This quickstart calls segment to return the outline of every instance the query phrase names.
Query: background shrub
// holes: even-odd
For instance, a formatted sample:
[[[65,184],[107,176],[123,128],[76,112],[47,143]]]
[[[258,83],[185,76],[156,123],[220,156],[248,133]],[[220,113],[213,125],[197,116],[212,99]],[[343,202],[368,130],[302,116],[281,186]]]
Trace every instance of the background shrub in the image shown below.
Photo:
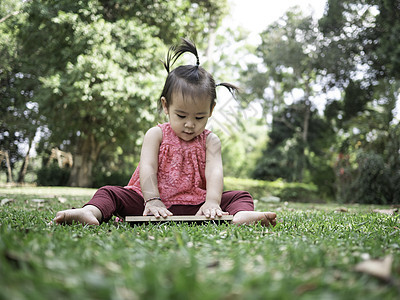
[[[392,191],[392,181],[393,177],[390,175],[390,171],[385,164],[382,156],[375,153],[369,153],[361,152],[357,158],[358,165],[357,176],[354,181],[351,188],[353,191],[352,195],[353,199],[349,199],[349,202],[356,202],[364,204],[389,204],[393,202]]]
[[[304,202],[320,202],[322,201],[318,194],[318,190],[317,186],[313,184],[297,183],[287,183],[281,180],[272,181],[268,181],[249,179],[245,179],[226,177],[224,179],[224,190],[243,190],[247,191],[252,195],[254,199],[261,199],[270,196],[280,197],[281,201]]]
[[[317,193],[317,189],[312,185],[306,186],[295,186],[297,185],[292,186],[288,185],[289,186],[284,186],[278,194],[277,196],[281,199],[281,201],[310,203],[325,202],[325,200],[320,197]]]
[[[118,171],[114,172],[110,172],[108,173],[100,172],[94,175],[93,187],[98,188],[108,185],[121,186],[126,186],[128,183],[132,175],[132,173],[119,172]]]
[[[65,186],[67,185],[70,174],[70,168],[61,168],[55,163],[43,167],[37,171],[37,184],[41,186]]]

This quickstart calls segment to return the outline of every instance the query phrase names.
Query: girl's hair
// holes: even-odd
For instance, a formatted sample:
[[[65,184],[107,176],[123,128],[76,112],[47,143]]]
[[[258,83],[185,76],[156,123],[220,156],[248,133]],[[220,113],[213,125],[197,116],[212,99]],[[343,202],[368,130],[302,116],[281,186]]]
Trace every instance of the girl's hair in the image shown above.
[[[163,64],[168,73],[168,75],[161,94],[158,105],[159,111],[162,111],[162,105],[161,98],[164,97],[166,99],[167,107],[172,103],[172,97],[173,93],[182,93],[183,100],[188,96],[194,99],[201,97],[208,96],[210,100],[210,109],[214,107],[216,96],[216,86],[225,86],[234,96],[234,92],[238,90],[237,87],[229,83],[222,83],[216,84],[211,74],[207,72],[204,68],[200,66],[199,57],[195,44],[187,39],[182,39],[182,43],[178,46],[172,46],[168,51],[166,60]],[[196,58],[196,65],[183,65],[171,70],[172,66],[180,56],[187,52],[192,53]]]

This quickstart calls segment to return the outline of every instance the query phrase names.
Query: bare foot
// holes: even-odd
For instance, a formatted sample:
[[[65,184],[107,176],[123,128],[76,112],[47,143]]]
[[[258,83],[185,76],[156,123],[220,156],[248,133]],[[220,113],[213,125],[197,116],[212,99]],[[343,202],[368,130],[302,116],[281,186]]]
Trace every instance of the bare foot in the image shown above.
[[[254,224],[261,221],[261,225],[268,226],[270,225],[275,226],[276,224],[276,213],[272,212],[268,212],[248,211],[239,211],[239,212],[235,214],[232,223],[235,224],[241,225],[242,224]]]
[[[71,224],[74,222],[91,225],[99,225],[99,221],[102,215],[100,211],[97,207],[91,206],[92,207],[86,206],[84,208],[74,209],[70,209],[58,212],[53,220],[53,223],[58,224]]]

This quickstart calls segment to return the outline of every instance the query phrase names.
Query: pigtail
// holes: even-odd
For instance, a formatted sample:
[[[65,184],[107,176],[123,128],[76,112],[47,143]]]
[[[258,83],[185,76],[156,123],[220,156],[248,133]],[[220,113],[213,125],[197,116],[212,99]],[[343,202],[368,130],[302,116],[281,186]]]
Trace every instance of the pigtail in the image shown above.
[[[173,59],[174,57],[174,62],[183,54],[187,52],[192,53],[196,58],[196,65],[198,66],[200,65],[199,58],[198,54],[197,49],[194,43],[187,39],[183,38],[182,37],[182,41],[183,43],[178,46],[176,50]]]
[[[172,66],[181,55],[187,52],[192,53],[196,58],[196,65],[199,66],[200,64],[197,49],[194,43],[187,39],[183,38],[182,37],[182,42],[183,43],[178,46],[172,46],[168,51],[166,61],[162,63],[169,74],[171,70],[170,70]]]
[[[200,66],[198,51],[194,43],[187,39],[183,38],[181,45],[170,47],[167,53],[166,60],[163,64],[168,73],[159,102],[159,109],[161,110],[163,104],[161,100],[164,98],[166,100],[165,104],[167,109],[172,101],[173,93],[181,93],[182,98],[203,99],[207,96],[210,101],[210,110],[212,110],[215,104],[217,86],[223,86],[228,89],[232,96],[236,99],[236,93],[239,92],[239,88],[232,84],[223,82],[216,85],[213,76]],[[181,65],[174,69],[171,68],[175,63],[184,53],[192,53],[196,58],[196,65]]]
[[[163,61],[163,64],[168,74],[169,72],[170,74],[170,68],[176,60],[176,59],[172,62],[174,54],[176,48],[177,47],[174,46],[170,47],[167,53],[166,61]]]
[[[216,87],[221,86],[223,86],[229,90],[229,91],[232,95],[235,100],[236,98],[236,93],[237,93],[241,90],[238,87],[232,84],[223,82],[223,83],[216,84]]]

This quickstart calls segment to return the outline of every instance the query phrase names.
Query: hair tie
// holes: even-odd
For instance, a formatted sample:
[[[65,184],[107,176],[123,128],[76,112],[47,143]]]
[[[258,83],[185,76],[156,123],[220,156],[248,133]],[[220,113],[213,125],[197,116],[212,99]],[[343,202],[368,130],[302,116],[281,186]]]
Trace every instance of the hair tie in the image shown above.
[[[196,65],[199,66],[200,65],[199,58],[200,57],[196,56],[197,62],[196,60]]]

